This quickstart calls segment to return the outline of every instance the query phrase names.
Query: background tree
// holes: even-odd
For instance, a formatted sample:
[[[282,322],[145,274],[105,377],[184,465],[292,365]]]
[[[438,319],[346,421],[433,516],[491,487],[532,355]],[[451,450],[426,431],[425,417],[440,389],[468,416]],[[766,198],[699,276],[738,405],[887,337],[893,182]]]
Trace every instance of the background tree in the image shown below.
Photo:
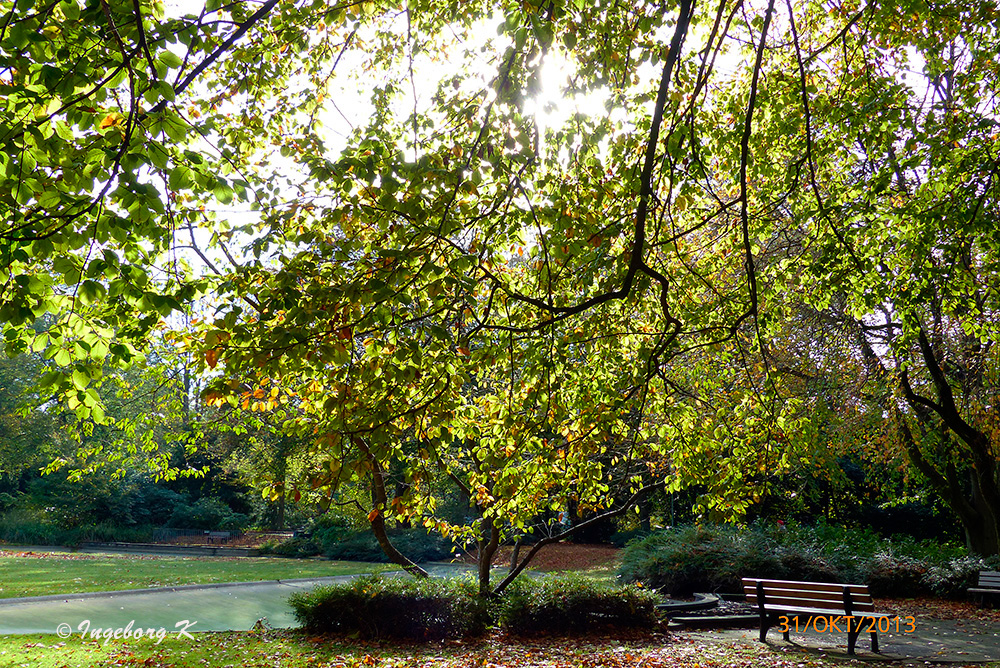
[[[996,69],[985,63],[986,51],[997,44],[996,8],[943,3],[911,5],[913,22],[905,25],[874,6],[859,15],[858,30],[843,35],[847,55],[836,69],[818,63],[809,56],[807,29],[795,38],[798,95],[803,115],[792,119],[788,134],[801,137],[803,151],[789,178],[803,179],[807,187],[782,198],[791,223],[769,241],[795,251],[773,280],[776,298],[791,285],[850,342],[851,368],[861,368],[868,381],[857,389],[877,399],[884,418],[911,462],[961,520],[970,548],[982,554],[997,554],[1000,464],[993,433],[992,397],[997,388],[989,370],[993,363],[996,270],[992,228],[997,206],[997,143],[995,98],[983,92],[996,87]],[[810,89],[835,83],[839,96],[813,97]],[[878,56],[887,46],[896,49],[888,60]]]

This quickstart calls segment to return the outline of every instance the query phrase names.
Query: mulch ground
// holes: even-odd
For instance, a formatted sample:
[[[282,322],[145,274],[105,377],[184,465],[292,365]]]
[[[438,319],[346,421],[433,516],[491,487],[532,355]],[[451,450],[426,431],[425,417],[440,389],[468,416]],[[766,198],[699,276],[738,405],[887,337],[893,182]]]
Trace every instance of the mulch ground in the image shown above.
[[[945,600],[924,597],[901,599],[876,599],[876,611],[893,613],[901,617],[912,616],[918,619],[958,620],[967,620],[974,619],[993,622],[1000,624],[1000,609],[984,607],[970,601],[958,600]]]
[[[530,567],[539,571],[583,570],[614,565],[621,551],[617,548],[607,545],[556,543],[542,548],[532,560]],[[510,545],[499,548],[493,560],[493,566],[500,567],[509,566],[513,549]],[[461,562],[473,564],[477,563],[475,551],[464,554],[460,559]],[[523,559],[530,549],[530,546],[522,547],[519,557]]]

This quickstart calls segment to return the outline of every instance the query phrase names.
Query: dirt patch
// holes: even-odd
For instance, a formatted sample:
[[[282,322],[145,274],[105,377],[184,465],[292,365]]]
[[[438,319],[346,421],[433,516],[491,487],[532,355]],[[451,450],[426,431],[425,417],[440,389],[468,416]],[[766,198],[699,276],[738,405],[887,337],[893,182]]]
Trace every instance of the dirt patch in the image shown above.
[[[620,552],[619,548],[607,545],[556,543],[542,548],[532,560],[530,567],[542,571],[587,570],[600,567],[610,567],[616,565]],[[497,552],[493,560],[493,566],[509,567],[513,546],[503,546]],[[477,563],[476,553],[473,551],[462,556],[458,561],[471,564]],[[520,557],[524,558],[530,550],[530,545],[521,548]]]

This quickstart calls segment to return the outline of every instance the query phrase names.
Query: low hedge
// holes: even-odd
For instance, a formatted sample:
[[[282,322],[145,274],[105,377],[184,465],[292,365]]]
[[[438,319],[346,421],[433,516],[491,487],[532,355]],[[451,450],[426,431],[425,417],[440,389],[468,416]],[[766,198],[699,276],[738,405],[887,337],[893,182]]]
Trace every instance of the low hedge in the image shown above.
[[[483,633],[490,622],[486,607],[476,596],[476,587],[471,581],[460,579],[417,579],[386,577],[375,575],[358,578],[348,583],[316,588],[310,592],[294,594],[289,601],[298,622],[310,631],[355,634],[368,638],[442,639],[475,636]]]
[[[638,585],[614,585],[579,576],[523,578],[515,582],[500,599],[488,603],[477,597],[477,587],[472,579],[413,579],[374,575],[293,595],[290,604],[299,623],[310,631],[352,634],[375,639],[440,639],[480,636],[495,620],[507,632],[518,635],[582,633],[604,628],[650,628],[656,624],[655,606],[660,597]]]
[[[566,575],[536,579],[522,579],[515,582],[507,592],[500,603],[499,624],[505,631],[520,635],[530,635],[543,633],[566,634],[583,633],[602,628],[651,628],[656,622],[655,605],[661,599],[658,595],[637,585],[612,585],[578,575]]]

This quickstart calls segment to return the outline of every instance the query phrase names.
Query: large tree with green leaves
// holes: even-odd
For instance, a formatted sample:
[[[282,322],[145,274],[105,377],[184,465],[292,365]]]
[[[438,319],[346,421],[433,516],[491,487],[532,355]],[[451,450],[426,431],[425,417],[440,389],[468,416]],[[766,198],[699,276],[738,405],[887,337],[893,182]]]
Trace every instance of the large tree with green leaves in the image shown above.
[[[371,479],[375,532],[392,516],[436,524],[433,499],[420,486],[434,471],[466,490],[477,519],[467,530],[485,554],[540,511],[574,501],[616,514],[652,488],[716,479],[715,510],[736,514],[783,458],[802,413],[784,398],[769,342],[787,325],[786,295],[804,290],[818,307],[843,294],[859,327],[883,327],[885,344],[874,348],[915,397],[924,396],[899,346],[925,351],[920,333],[963,323],[984,345],[995,338],[988,301],[993,252],[985,224],[996,207],[995,65],[983,55],[997,43],[995,7],[917,2],[886,8],[849,2],[812,3],[676,2],[263,2],[209,3],[182,17],[156,3],[3,2],[0,84],[5,88],[1,305],[8,350],[41,349],[65,370],[45,381],[71,398],[81,417],[96,417],[90,385],[100,382],[99,364],[126,360],[149,330],[196,295],[208,293],[213,314],[187,333],[211,380],[205,399],[266,411],[288,402],[296,409],[283,428],[311,447],[332,485],[342,472]],[[984,443],[974,454],[996,482],[996,451],[953,419],[943,366],[926,365],[937,400],[897,402],[902,426],[925,405],[961,443]],[[983,305],[961,311],[956,293],[942,301],[912,286],[942,284],[950,246],[928,244],[942,231],[975,247],[967,262],[981,278],[948,283],[983,292]],[[928,83],[902,84],[906,53],[922,56]],[[34,317],[51,310],[61,318],[44,340],[26,329]],[[948,91],[940,104],[910,110],[923,89]],[[406,477],[405,493],[391,499],[386,481],[391,470]]]

